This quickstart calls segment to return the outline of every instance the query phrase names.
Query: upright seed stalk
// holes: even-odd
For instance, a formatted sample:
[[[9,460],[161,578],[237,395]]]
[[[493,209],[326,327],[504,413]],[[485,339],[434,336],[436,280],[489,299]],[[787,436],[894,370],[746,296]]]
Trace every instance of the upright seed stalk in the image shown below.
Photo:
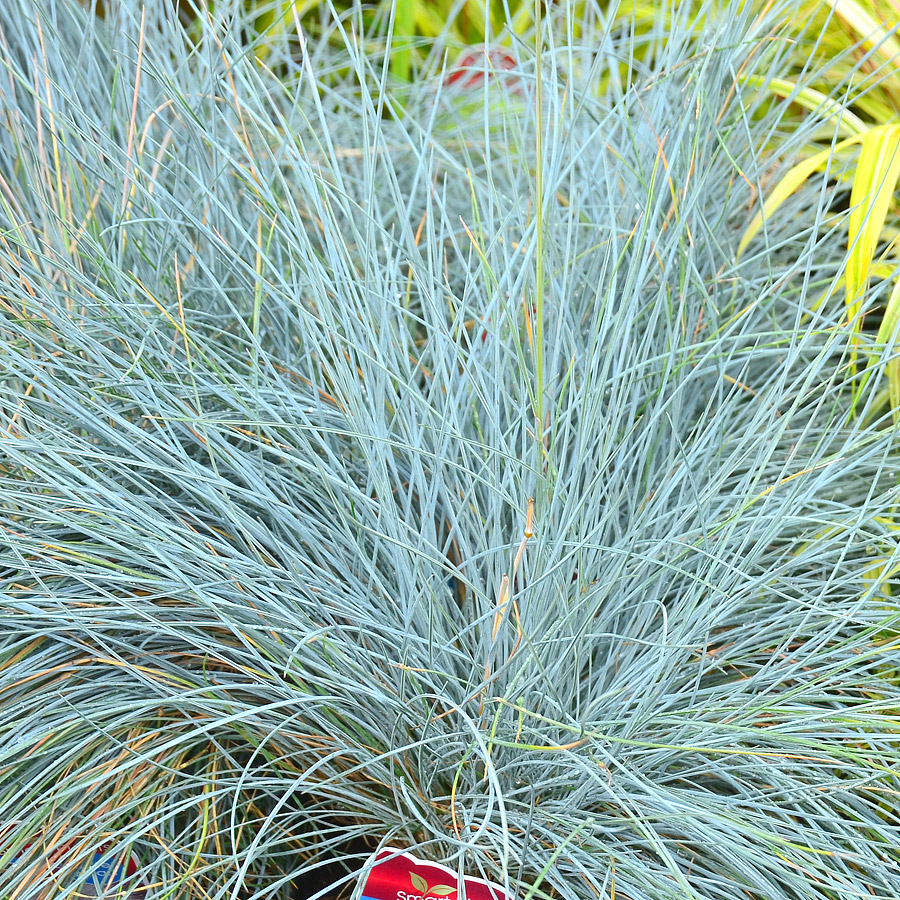
[[[535,196],[536,255],[535,270],[536,279],[535,290],[535,343],[534,350],[535,372],[535,401],[536,433],[539,471],[543,472],[543,465],[540,461],[543,454],[544,422],[543,309],[544,292],[543,287],[544,276],[543,271],[543,114],[542,89],[542,1],[535,0],[536,54],[535,111],[535,149],[536,153]]]

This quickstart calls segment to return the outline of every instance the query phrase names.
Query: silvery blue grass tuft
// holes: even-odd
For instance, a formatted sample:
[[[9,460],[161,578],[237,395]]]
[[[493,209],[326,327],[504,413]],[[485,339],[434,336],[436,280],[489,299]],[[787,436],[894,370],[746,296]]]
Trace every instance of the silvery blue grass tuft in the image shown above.
[[[800,35],[785,5],[761,15],[743,2],[682,4],[639,34],[604,4],[590,6],[596,30],[576,43],[569,4],[546,14],[539,71],[532,40],[510,45],[521,93],[486,78],[468,93],[444,82],[459,48],[433,48],[411,83],[395,84],[375,38],[350,14],[315,40],[288,21],[261,64],[244,44],[244,4],[225,0],[185,27],[166,3],[108,2],[103,19],[73,0],[0,3],[0,617],[0,826],[0,897],[74,897],[73,873],[105,845],[138,858],[147,900],[279,898],[338,882],[348,894],[366,857],[388,844],[499,884],[522,899],[757,900],[897,897],[900,816],[897,604],[890,591],[898,570],[896,429],[857,393],[842,309],[814,304],[842,275],[847,253],[826,180],[810,179],[738,260],[736,249],[760,195],[801,152],[808,133],[783,127],[785,108],[745,80],[777,76]],[[544,133],[536,152],[537,93]]]

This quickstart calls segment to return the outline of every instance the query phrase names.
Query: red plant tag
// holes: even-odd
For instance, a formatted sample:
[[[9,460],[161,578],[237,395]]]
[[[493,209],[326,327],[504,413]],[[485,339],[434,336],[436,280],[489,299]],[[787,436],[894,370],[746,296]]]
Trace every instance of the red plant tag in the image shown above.
[[[449,70],[444,81],[444,85],[453,85],[467,89],[474,89],[485,85],[485,76],[491,77],[516,94],[524,95],[523,84],[518,76],[507,74],[518,71],[518,62],[512,54],[502,49],[483,45],[473,47],[463,52]]]
[[[377,853],[374,864],[363,887],[362,900],[446,900],[513,900],[500,885],[480,879],[467,876],[463,879],[464,892],[459,895],[457,876],[451,869],[439,864],[421,860],[411,854],[391,848],[387,848]]]

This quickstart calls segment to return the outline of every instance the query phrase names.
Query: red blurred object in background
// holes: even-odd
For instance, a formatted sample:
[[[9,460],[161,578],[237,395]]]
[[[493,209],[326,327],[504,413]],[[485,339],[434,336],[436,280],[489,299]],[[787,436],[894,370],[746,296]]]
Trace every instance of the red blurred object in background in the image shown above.
[[[487,76],[518,95],[524,95],[524,88],[521,78],[517,75],[509,75],[519,71],[518,62],[510,52],[501,48],[482,45],[469,48],[461,54],[447,73],[443,84],[468,89],[475,89],[483,86]]]

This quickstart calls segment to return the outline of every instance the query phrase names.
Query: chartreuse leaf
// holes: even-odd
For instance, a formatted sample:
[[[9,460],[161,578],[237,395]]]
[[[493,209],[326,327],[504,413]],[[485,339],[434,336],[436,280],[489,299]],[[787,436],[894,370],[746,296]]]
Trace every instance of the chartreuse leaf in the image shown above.
[[[445,28],[447,24],[445,16],[441,14],[441,10],[436,10],[433,5],[420,2],[415,4],[414,13],[415,25],[419,33],[427,37],[435,38],[439,36]]]
[[[816,312],[822,309],[826,303],[837,293],[845,290],[845,279],[842,277],[831,283],[809,306],[810,312]],[[896,266],[882,261],[873,263],[870,272],[871,277],[885,280],[893,278],[896,272]],[[886,239],[883,233],[882,240]]]
[[[416,23],[416,9],[419,4],[414,0],[395,0],[394,7],[394,21],[390,65],[391,74],[401,79],[409,80],[412,69],[412,44]]]
[[[759,76],[749,76],[743,79],[743,83],[753,88],[766,90],[779,97],[787,99],[801,107],[818,115],[837,119],[839,132],[844,138],[863,134],[869,126],[848,108],[836,100],[810,87],[799,87],[796,81],[780,78],[771,78],[767,80]]]
[[[828,148],[802,161],[789,170],[768,196],[762,208],[753,218],[745,231],[738,248],[739,257],[761,229],[765,221],[770,218],[781,205],[786,200],[815,172],[824,169],[832,158],[845,149],[862,141],[865,135],[855,135],[839,142],[832,148]]]
[[[885,226],[888,211],[900,173],[900,125],[883,125],[873,127],[844,139],[831,148],[820,151],[791,168],[770,193],[761,209],[750,222],[738,246],[738,255],[742,254],[767,219],[771,218],[784,201],[789,197],[815,172],[824,169],[830,160],[856,144],[860,144],[859,158],[852,178],[851,211],[848,221],[848,255],[844,291],[848,320],[852,322],[857,319],[862,306],[862,299],[874,272],[874,256]],[[856,322],[854,331],[860,327]]]
[[[897,325],[900,320],[900,278],[897,279],[890,295],[876,339],[878,344],[883,346],[896,337]],[[895,352],[885,365],[888,381],[889,399],[895,423],[900,415],[900,356]]]
[[[295,26],[295,21],[299,21],[311,11],[321,5],[321,0],[281,0],[280,4],[276,3],[261,9],[256,18],[254,25],[256,31],[260,34],[260,39],[254,43],[254,52],[257,59],[264,62],[270,54],[272,46],[285,30],[292,30]]]
[[[874,122],[885,122],[894,119],[900,97],[900,68],[900,44],[895,29],[897,9],[896,2],[874,2],[866,0],[826,0],[842,27],[838,30],[848,34],[834,50],[841,51],[848,49],[857,40],[869,55],[869,67],[877,68],[879,75],[877,88],[853,100],[855,106],[872,117]]]
[[[856,0],[827,0],[837,17],[859,38],[866,49],[872,51],[886,61],[893,62],[900,57],[900,43],[894,33],[870,14],[867,7],[871,8],[871,0],[864,5]]]
[[[900,124],[873,127],[863,135],[862,144],[851,193],[851,212],[849,218],[848,246],[849,250],[846,280],[846,304],[848,317],[852,323],[861,310],[863,295],[869,283],[872,262],[900,172]]]
[[[532,5],[528,3],[522,3],[511,19],[509,27],[512,32],[519,35],[523,34],[532,26],[534,18],[533,13],[534,11]]]
[[[488,37],[487,24],[484,7],[481,3],[466,3],[466,13],[468,30],[470,34],[481,36],[485,41]]]

